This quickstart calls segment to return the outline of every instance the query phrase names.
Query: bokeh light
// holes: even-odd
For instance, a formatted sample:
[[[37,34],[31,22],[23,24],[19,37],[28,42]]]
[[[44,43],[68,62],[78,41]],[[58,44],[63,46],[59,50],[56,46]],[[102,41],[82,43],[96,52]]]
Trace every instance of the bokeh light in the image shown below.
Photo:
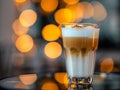
[[[59,35],[60,39],[62,36],[62,32],[61,25],[59,25],[58,28],[59,28],[59,32],[60,36]]]
[[[114,62],[112,58],[106,58],[102,60],[100,64],[100,68],[101,72],[107,72],[108,73],[112,72],[112,71],[114,67]]]
[[[28,74],[24,75],[20,75],[19,78],[22,83],[26,85],[30,85],[35,83],[37,79],[37,75],[35,74]]]
[[[46,44],[44,50],[45,55],[49,57],[50,58],[54,59],[59,57],[60,56],[62,52],[62,48],[60,44],[56,42],[50,42]]]
[[[54,17],[56,22],[59,24],[71,22],[73,22],[74,18],[73,13],[70,9],[66,8],[61,8],[63,9],[58,9],[60,10],[56,11]]]
[[[63,84],[64,84],[64,78],[66,75],[66,73],[64,72],[57,72],[59,73],[55,73],[54,76],[55,80],[60,83]]]
[[[53,41],[57,40],[60,36],[61,32],[60,33],[60,28],[57,26],[53,24],[49,24],[45,26],[44,27],[42,30],[42,35],[45,40],[49,41]]]
[[[79,0],[63,0],[66,4],[71,5],[75,4],[79,2]]]
[[[58,0],[41,0],[41,4],[40,2],[41,7],[43,10],[44,11],[49,13],[52,12],[57,8],[58,4]]]
[[[83,5],[79,3],[78,3],[74,5],[67,5],[66,8],[68,8],[72,11],[73,17],[73,22],[80,22],[82,20],[83,16]]]
[[[81,4],[80,7],[83,9],[83,18],[87,19],[93,16],[94,12],[93,6],[91,5],[91,3],[88,2],[81,2],[80,4]],[[81,6],[81,5],[83,5]]]
[[[107,16],[107,12],[105,8],[101,3],[97,1],[93,1],[92,3],[94,10],[94,12],[93,19],[97,21],[101,21],[105,19]]]
[[[27,33],[28,32],[28,28],[23,26],[23,24],[22,26],[19,20],[20,19],[16,19],[13,23],[12,27],[15,34],[19,36]]]
[[[17,3],[22,3],[26,1],[27,0],[13,0]]]
[[[59,73],[55,73],[54,76],[55,80],[60,83],[66,85],[64,86],[68,87],[68,80],[67,73],[63,72],[57,72]]]
[[[17,38],[16,43],[16,48],[21,52],[26,52],[30,51],[33,47],[33,41],[32,37],[28,36],[30,35],[24,34],[26,35],[23,35]]]
[[[41,90],[59,90],[59,88],[57,84],[54,82],[52,81],[48,81],[46,82],[42,85]]]
[[[23,26],[28,27],[32,26],[36,21],[37,20],[37,16],[36,12],[31,9],[26,9],[28,10],[24,10],[20,15],[19,18],[20,22]]]
[[[68,89],[68,76],[67,73],[64,77],[64,84]]]

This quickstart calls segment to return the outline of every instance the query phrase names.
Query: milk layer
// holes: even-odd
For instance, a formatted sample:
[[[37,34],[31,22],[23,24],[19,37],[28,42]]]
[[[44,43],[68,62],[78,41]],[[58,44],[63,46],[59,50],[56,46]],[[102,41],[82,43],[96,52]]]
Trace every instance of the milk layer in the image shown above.
[[[63,26],[62,31],[63,42],[66,52],[66,65],[69,78],[70,77],[89,77],[93,75],[95,63],[95,52],[97,48],[98,44],[99,29],[92,26],[78,27],[80,26],[73,26],[69,27],[65,27],[65,29]]]

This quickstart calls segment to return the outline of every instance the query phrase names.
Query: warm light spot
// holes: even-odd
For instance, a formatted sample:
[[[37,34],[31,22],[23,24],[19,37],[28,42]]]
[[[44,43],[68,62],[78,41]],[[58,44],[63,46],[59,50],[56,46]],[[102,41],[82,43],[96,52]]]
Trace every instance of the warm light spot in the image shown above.
[[[54,16],[57,23],[60,24],[64,23],[73,22],[73,19],[74,21],[73,13],[70,9],[66,8],[62,8],[63,9],[59,9],[57,12],[56,10],[55,16]]]
[[[35,83],[37,79],[37,75],[35,74],[28,74],[24,75],[20,75],[19,78],[23,84],[28,85],[30,85]]]
[[[60,35],[59,37],[61,38],[62,36],[62,32],[61,25],[58,26]]]
[[[41,90],[59,90],[59,89],[56,83],[55,83],[51,81],[47,81],[49,82],[45,82],[41,88]]]
[[[57,40],[60,36],[60,31],[59,27],[53,24],[48,24],[50,25],[47,25],[43,28],[42,33],[43,38],[48,41],[53,41]]]
[[[56,81],[62,84],[64,84],[64,78],[66,75],[66,73],[64,72],[57,72],[59,73],[55,73],[54,76]]]
[[[41,4],[40,2],[41,6],[41,7],[44,11],[50,13],[48,12],[52,12],[57,8],[58,4],[58,0],[41,0]]]
[[[67,4],[72,5],[78,3],[80,1],[78,0],[62,0]]]
[[[101,21],[105,19],[107,17],[107,13],[105,8],[100,2],[96,1],[92,2],[92,3],[94,10],[93,20],[94,19],[98,21]]]
[[[31,9],[26,9],[28,10],[25,10],[21,13],[19,18],[20,22],[23,26],[28,27],[32,26],[36,21],[37,20],[37,16],[36,12]]]
[[[56,42],[51,42],[47,43],[44,49],[44,52],[47,57],[48,55],[48,57],[53,59],[59,57],[60,56],[62,52],[62,48],[60,44]]]
[[[68,78],[67,73],[63,72],[59,73],[61,72],[57,73],[55,73],[54,76],[56,81],[60,83],[66,85],[64,86],[68,87]]]
[[[68,8],[72,11],[73,15],[73,21],[76,22],[80,22],[82,20],[83,16],[83,5],[79,3],[78,3],[74,5],[69,5],[65,7]]]
[[[14,33],[19,36],[27,33],[28,32],[28,28],[23,26],[23,24],[22,26],[18,19],[16,19],[13,23],[12,28],[13,26]]]
[[[72,88],[76,88],[76,85],[75,84],[71,84],[70,87]]]
[[[100,70],[103,72],[108,72],[106,73],[112,72],[112,71],[114,67],[114,62],[112,58],[105,58],[105,60],[104,58],[100,64]]]
[[[94,12],[93,6],[88,2],[81,2],[80,4],[82,5],[83,11],[83,18],[87,19],[93,16]]]
[[[26,1],[27,0],[15,0],[15,2],[20,3],[22,3]]]
[[[68,77],[67,73],[64,77],[64,84],[67,88],[68,86]]]
[[[19,51],[22,52],[27,52],[31,50],[33,46],[33,40],[31,36],[30,38],[30,36],[26,34],[27,35],[23,35],[17,38],[16,42],[16,46]]]

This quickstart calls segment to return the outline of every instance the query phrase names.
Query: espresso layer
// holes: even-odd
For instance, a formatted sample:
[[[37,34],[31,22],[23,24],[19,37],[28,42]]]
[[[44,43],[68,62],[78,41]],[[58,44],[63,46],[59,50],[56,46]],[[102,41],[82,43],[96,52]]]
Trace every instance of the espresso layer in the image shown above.
[[[82,37],[63,37],[63,41],[65,49],[67,49],[68,52],[69,50],[72,54],[77,55],[81,52],[82,56],[85,56],[88,52],[92,50],[93,51],[97,49],[98,43],[98,39],[96,38]]]

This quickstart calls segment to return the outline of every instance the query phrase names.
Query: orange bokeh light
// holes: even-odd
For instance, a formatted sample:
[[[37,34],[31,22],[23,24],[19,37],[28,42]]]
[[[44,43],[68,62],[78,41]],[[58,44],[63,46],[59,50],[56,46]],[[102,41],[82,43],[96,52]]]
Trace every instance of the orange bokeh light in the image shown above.
[[[61,73],[63,72],[57,72],[59,73],[55,73],[54,76],[56,81],[62,84],[64,83],[64,78],[66,74],[65,72]]]
[[[67,88],[68,86],[68,77],[67,73],[64,77],[64,84]]]
[[[21,52],[26,52],[30,51],[33,47],[33,41],[32,37],[28,36],[30,35],[24,34],[26,35],[23,35],[17,38],[16,43],[16,48]]]
[[[64,86],[68,87],[68,80],[67,73],[63,72],[57,72],[59,73],[55,73],[54,76],[55,80],[60,83],[66,85]]]
[[[51,81],[47,81],[49,82],[45,82],[41,88],[41,90],[59,90],[59,88],[56,83],[55,83]]]
[[[100,64],[100,70],[103,72],[107,72],[108,73],[112,72],[112,71],[114,67],[114,62],[112,58],[105,58],[105,60],[104,58]]]
[[[41,4],[40,2],[41,7],[43,10],[44,11],[49,13],[52,12],[57,8],[58,4],[58,0],[41,0]]]
[[[93,6],[88,2],[81,2],[80,4],[82,5],[83,13],[83,18],[87,19],[93,16],[94,12]]]
[[[75,4],[79,2],[79,0],[63,0],[66,4],[71,5]]]
[[[59,35],[60,39],[62,36],[62,32],[61,25],[59,25],[58,28],[59,28],[60,36]]]
[[[19,36],[27,33],[28,32],[28,28],[23,26],[23,24],[22,26],[19,20],[20,19],[16,19],[13,23],[12,27],[15,34]]]
[[[23,84],[27,85],[31,85],[31,84],[35,83],[35,82],[37,79],[37,75],[35,74],[29,74],[25,75],[20,75],[19,78]]]
[[[26,9],[28,10],[24,10],[20,15],[19,18],[20,22],[23,26],[28,27],[32,26],[36,21],[37,20],[37,16],[36,12],[31,9]]]
[[[66,8],[61,8],[63,9],[59,9],[58,12],[57,10],[54,16],[55,19],[58,24],[66,23],[71,22],[73,22],[74,18],[73,13],[70,9]]]
[[[78,22],[82,20],[83,16],[83,8],[82,4],[78,3],[74,5],[67,5],[66,8],[68,8],[72,11],[73,15],[73,20],[74,22]]]
[[[94,13],[93,18],[94,19],[97,21],[103,21],[107,16],[107,12],[105,8],[101,3],[97,1],[93,1],[92,4],[94,9]]]
[[[44,50],[45,55],[49,57],[50,58],[54,59],[60,56],[62,52],[62,48],[60,44],[56,42],[50,42],[46,44]]]
[[[13,0],[18,3],[22,3],[26,1],[27,0]]]
[[[60,36],[60,32],[61,34],[59,27],[53,24],[48,24],[50,25],[46,25],[42,30],[42,35],[45,40],[49,41],[53,41],[57,40]]]

